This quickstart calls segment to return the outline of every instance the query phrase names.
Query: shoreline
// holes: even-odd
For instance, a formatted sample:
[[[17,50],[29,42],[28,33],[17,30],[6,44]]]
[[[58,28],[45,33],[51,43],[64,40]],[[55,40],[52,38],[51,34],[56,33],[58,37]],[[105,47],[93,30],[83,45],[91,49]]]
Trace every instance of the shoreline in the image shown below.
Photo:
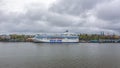
[[[78,34],[79,38],[79,42],[77,43],[120,43],[120,36],[118,35],[106,35],[92,34]],[[33,39],[35,35],[28,35],[20,34],[22,35],[18,34],[12,34],[8,35],[0,35],[0,42],[33,42]]]
[[[34,43],[36,42],[26,41],[0,41],[1,42],[10,43],[8,42],[16,43],[20,43],[18,42],[24,43],[31,42],[29,43]],[[77,43],[120,43],[120,42],[76,42]],[[47,42],[37,42],[40,43],[45,43]],[[52,43],[57,43],[58,42],[54,42]],[[75,43],[73,42],[71,42],[69,43]],[[49,42],[47,43],[51,43],[52,42]],[[60,43],[65,43],[63,42],[62,42]],[[66,42],[68,43],[70,42],[68,42]]]

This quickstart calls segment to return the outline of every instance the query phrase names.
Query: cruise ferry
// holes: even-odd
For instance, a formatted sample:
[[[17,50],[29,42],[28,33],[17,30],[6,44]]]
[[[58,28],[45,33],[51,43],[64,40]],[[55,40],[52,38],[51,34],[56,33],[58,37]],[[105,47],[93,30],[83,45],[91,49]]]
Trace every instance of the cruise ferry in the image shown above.
[[[44,33],[36,34],[34,38],[33,39],[34,42],[39,42],[37,43],[42,42],[55,43],[60,43],[69,42],[67,43],[71,42],[73,43],[76,42],[76,43],[79,42],[79,36],[77,34],[73,33],[66,32],[64,33]]]

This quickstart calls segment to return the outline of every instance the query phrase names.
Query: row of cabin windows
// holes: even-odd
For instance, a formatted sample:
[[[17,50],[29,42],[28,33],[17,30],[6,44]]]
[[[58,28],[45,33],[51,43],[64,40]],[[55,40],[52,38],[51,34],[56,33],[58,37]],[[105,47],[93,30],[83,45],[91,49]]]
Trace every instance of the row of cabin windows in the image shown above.
[[[56,38],[49,38],[41,37],[37,37],[35,38],[44,39],[66,39],[64,38],[60,38],[54,37]],[[78,37],[65,37],[68,39],[78,39]]]

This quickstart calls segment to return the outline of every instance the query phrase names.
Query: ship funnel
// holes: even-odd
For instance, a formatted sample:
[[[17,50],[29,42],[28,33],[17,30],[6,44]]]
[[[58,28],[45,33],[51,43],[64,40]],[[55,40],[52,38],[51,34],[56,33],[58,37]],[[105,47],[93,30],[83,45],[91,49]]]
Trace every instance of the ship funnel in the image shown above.
[[[66,32],[69,32],[67,29]]]

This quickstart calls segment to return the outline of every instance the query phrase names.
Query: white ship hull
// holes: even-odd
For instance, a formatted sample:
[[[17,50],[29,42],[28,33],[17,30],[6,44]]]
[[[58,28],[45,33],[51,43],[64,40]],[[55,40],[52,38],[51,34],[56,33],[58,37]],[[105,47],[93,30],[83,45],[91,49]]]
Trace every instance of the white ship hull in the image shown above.
[[[42,39],[34,39],[34,42],[41,43],[43,42],[44,44],[44,42],[49,43],[66,43],[64,42],[68,43],[66,42],[70,43],[69,42],[73,43],[77,42],[76,43],[80,41],[77,39],[61,39],[63,40],[56,39],[52,40],[44,39],[40,40]]]

